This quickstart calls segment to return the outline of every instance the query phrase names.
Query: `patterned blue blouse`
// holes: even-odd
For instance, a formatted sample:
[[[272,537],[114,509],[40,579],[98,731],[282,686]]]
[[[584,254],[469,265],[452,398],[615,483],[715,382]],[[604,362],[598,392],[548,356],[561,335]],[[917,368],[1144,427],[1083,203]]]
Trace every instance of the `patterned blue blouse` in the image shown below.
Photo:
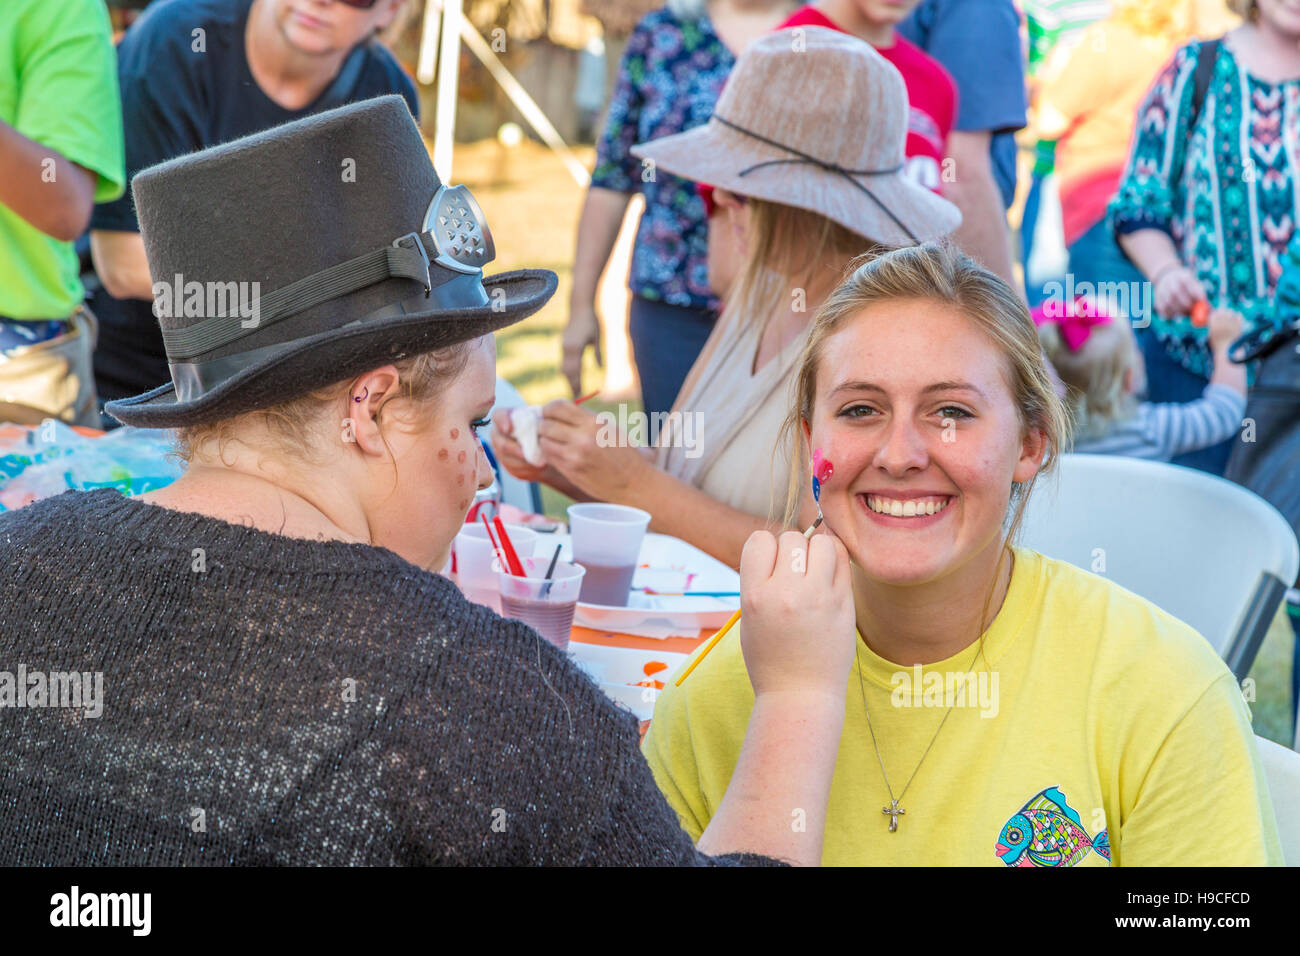
[[[644,298],[682,306],[718,308],[718,301],[709,289],[707,273],[707,224],[703,203],[690,182],[657,170],[653,182],[644,181],[641,161],[629,154],[632,145],[691,129],[707,122],[735,60],[706,17],[682,21],[665,7],[645,15],[631,34],[621,64],[604,131],[598,145],[591,185],[625,193],[644,192],[646,206],[638,228],[629,281],[630,290]]]
[[[1262,323],[1277,323],[1273,299],[1283,267],[1283,254],[1297,229],[1297,166],[1300,162],[1300,80],[1269,84],[1245,72],[1226,45],[1220,42],[1209,87],[1194,128],[1190,126],[1195,68],[1201,44],[1198,40],[1180,49],[1156,80],[1139,110],[1129,162],[1109,211],[1117,233],[1155,227],[1169,233],[1183,262],[1191,268],[1206,289],[1211,306],[1231,307],[1242,313],[1248,331]],[[1212,369],[1206,329],[1193,326],[1188,316],[1165,318],[1152,315],[1152,329],[1183,367],[1207,379]]]

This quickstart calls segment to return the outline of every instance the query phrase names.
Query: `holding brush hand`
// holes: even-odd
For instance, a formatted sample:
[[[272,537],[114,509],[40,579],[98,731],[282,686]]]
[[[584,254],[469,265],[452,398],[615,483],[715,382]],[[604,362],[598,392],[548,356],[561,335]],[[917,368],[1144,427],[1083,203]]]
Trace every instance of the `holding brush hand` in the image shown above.
[[[778,537],[761,531],[752,534],[743,552],[740,568],[743,624],[740,643],[751,682],[758,696],[768,692],[826,694],[843,702],[844,685],[853,656],[855,623],[849,556],[843,544],[829,531],[806,539],[803,534],[787,530]]]
[[[821,860],[828,798],[845,716],[845,688],[854,656],[856,635],[849,555],[843,544],[830,533],[806,537],[792,530],[779,536],[757,530],[745,543],[740,566],[743,620],[739,641],[755,698],[744,741],[725,796],[733,808],[747,808],[741,817],[768,835],[762,852],[794,862],[813,866]],[[733,846],[741,839],[730,821],[714,818],[697,844],[702,853],[716,852],[712,845]],[[805,808],[804,827],[791,827],[791,808]],[[701,675],[719,661],[702,661]]]

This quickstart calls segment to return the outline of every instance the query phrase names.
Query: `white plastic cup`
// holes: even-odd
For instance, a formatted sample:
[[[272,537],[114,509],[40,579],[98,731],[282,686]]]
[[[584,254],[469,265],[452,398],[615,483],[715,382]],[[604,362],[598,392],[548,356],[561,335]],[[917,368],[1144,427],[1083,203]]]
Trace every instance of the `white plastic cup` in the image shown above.
[[[651,515],[643,510],[626,506],[596,503],[571,505],[567,510],[572,540],[573,560],[587,569],[580,600],[584,603],[609,606],[627,606],[632,579],[639,560],[640,551]]]
[[[504,569],[495,566],[496,555],[483,523],[466,524],[455,537],[453,547],[456,558],[456,581],[462,592],[471,601],[491,608],[500,614],[501,610],[498,574]],[[521,560],[533,556],[538,534],[521,525],[505,524],[508,535]]]
[[[550,579],[546,579],[546,573],[551,563],[550,559],[536,558],[521,559],[527,576],[521,577],[502,572],[498,576],[499,593],[503,607],[503,616],[519,620],[533,628],[548,641],[563,650],[567,648],[585,571],[583,567],[571,562],[557,561]]]

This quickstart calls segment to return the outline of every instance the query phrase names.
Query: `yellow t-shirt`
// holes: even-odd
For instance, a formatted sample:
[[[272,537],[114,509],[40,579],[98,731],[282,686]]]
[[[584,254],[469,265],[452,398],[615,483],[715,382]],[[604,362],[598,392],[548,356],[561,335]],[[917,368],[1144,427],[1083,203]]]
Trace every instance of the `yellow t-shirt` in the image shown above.
[[[984,654],[975,668],[976,643],[945,661],[910,669],[885,661],[858,640],[858,667],[849,674],[844,725],[829,800],[823,858],[826,865],[1281,865],[1282,859],[1274,814],[1244,703],[1231,673],[1198,632],[1130,591],[1073,566],[1018,547],[1005,604],[984,636]],[[692,837],[698,839],[723,798],[740,751],[754,699],[736,627],[679,688],[667,682],[642,747],[659,786]],[[889,832],[888,794],[864,713],[863,692],[894,796],[905,786],[952,703],[947,720],[901,800],[897,832]]]

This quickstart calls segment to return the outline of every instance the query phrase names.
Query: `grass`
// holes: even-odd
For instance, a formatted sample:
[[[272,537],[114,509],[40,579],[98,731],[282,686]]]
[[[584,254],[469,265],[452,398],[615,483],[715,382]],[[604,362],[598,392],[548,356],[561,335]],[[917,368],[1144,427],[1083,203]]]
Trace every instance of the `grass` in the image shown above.
[[[1256,734],[1291,748],[1294,741],[1294,704],[1291,700],[1290,684],[1294,641],[1294,633],[1286,619],[1283,607],[1271,625],[1248,676],[1255,681],[1255,701],[1247,703],[1253,714],[1253,724]]]

